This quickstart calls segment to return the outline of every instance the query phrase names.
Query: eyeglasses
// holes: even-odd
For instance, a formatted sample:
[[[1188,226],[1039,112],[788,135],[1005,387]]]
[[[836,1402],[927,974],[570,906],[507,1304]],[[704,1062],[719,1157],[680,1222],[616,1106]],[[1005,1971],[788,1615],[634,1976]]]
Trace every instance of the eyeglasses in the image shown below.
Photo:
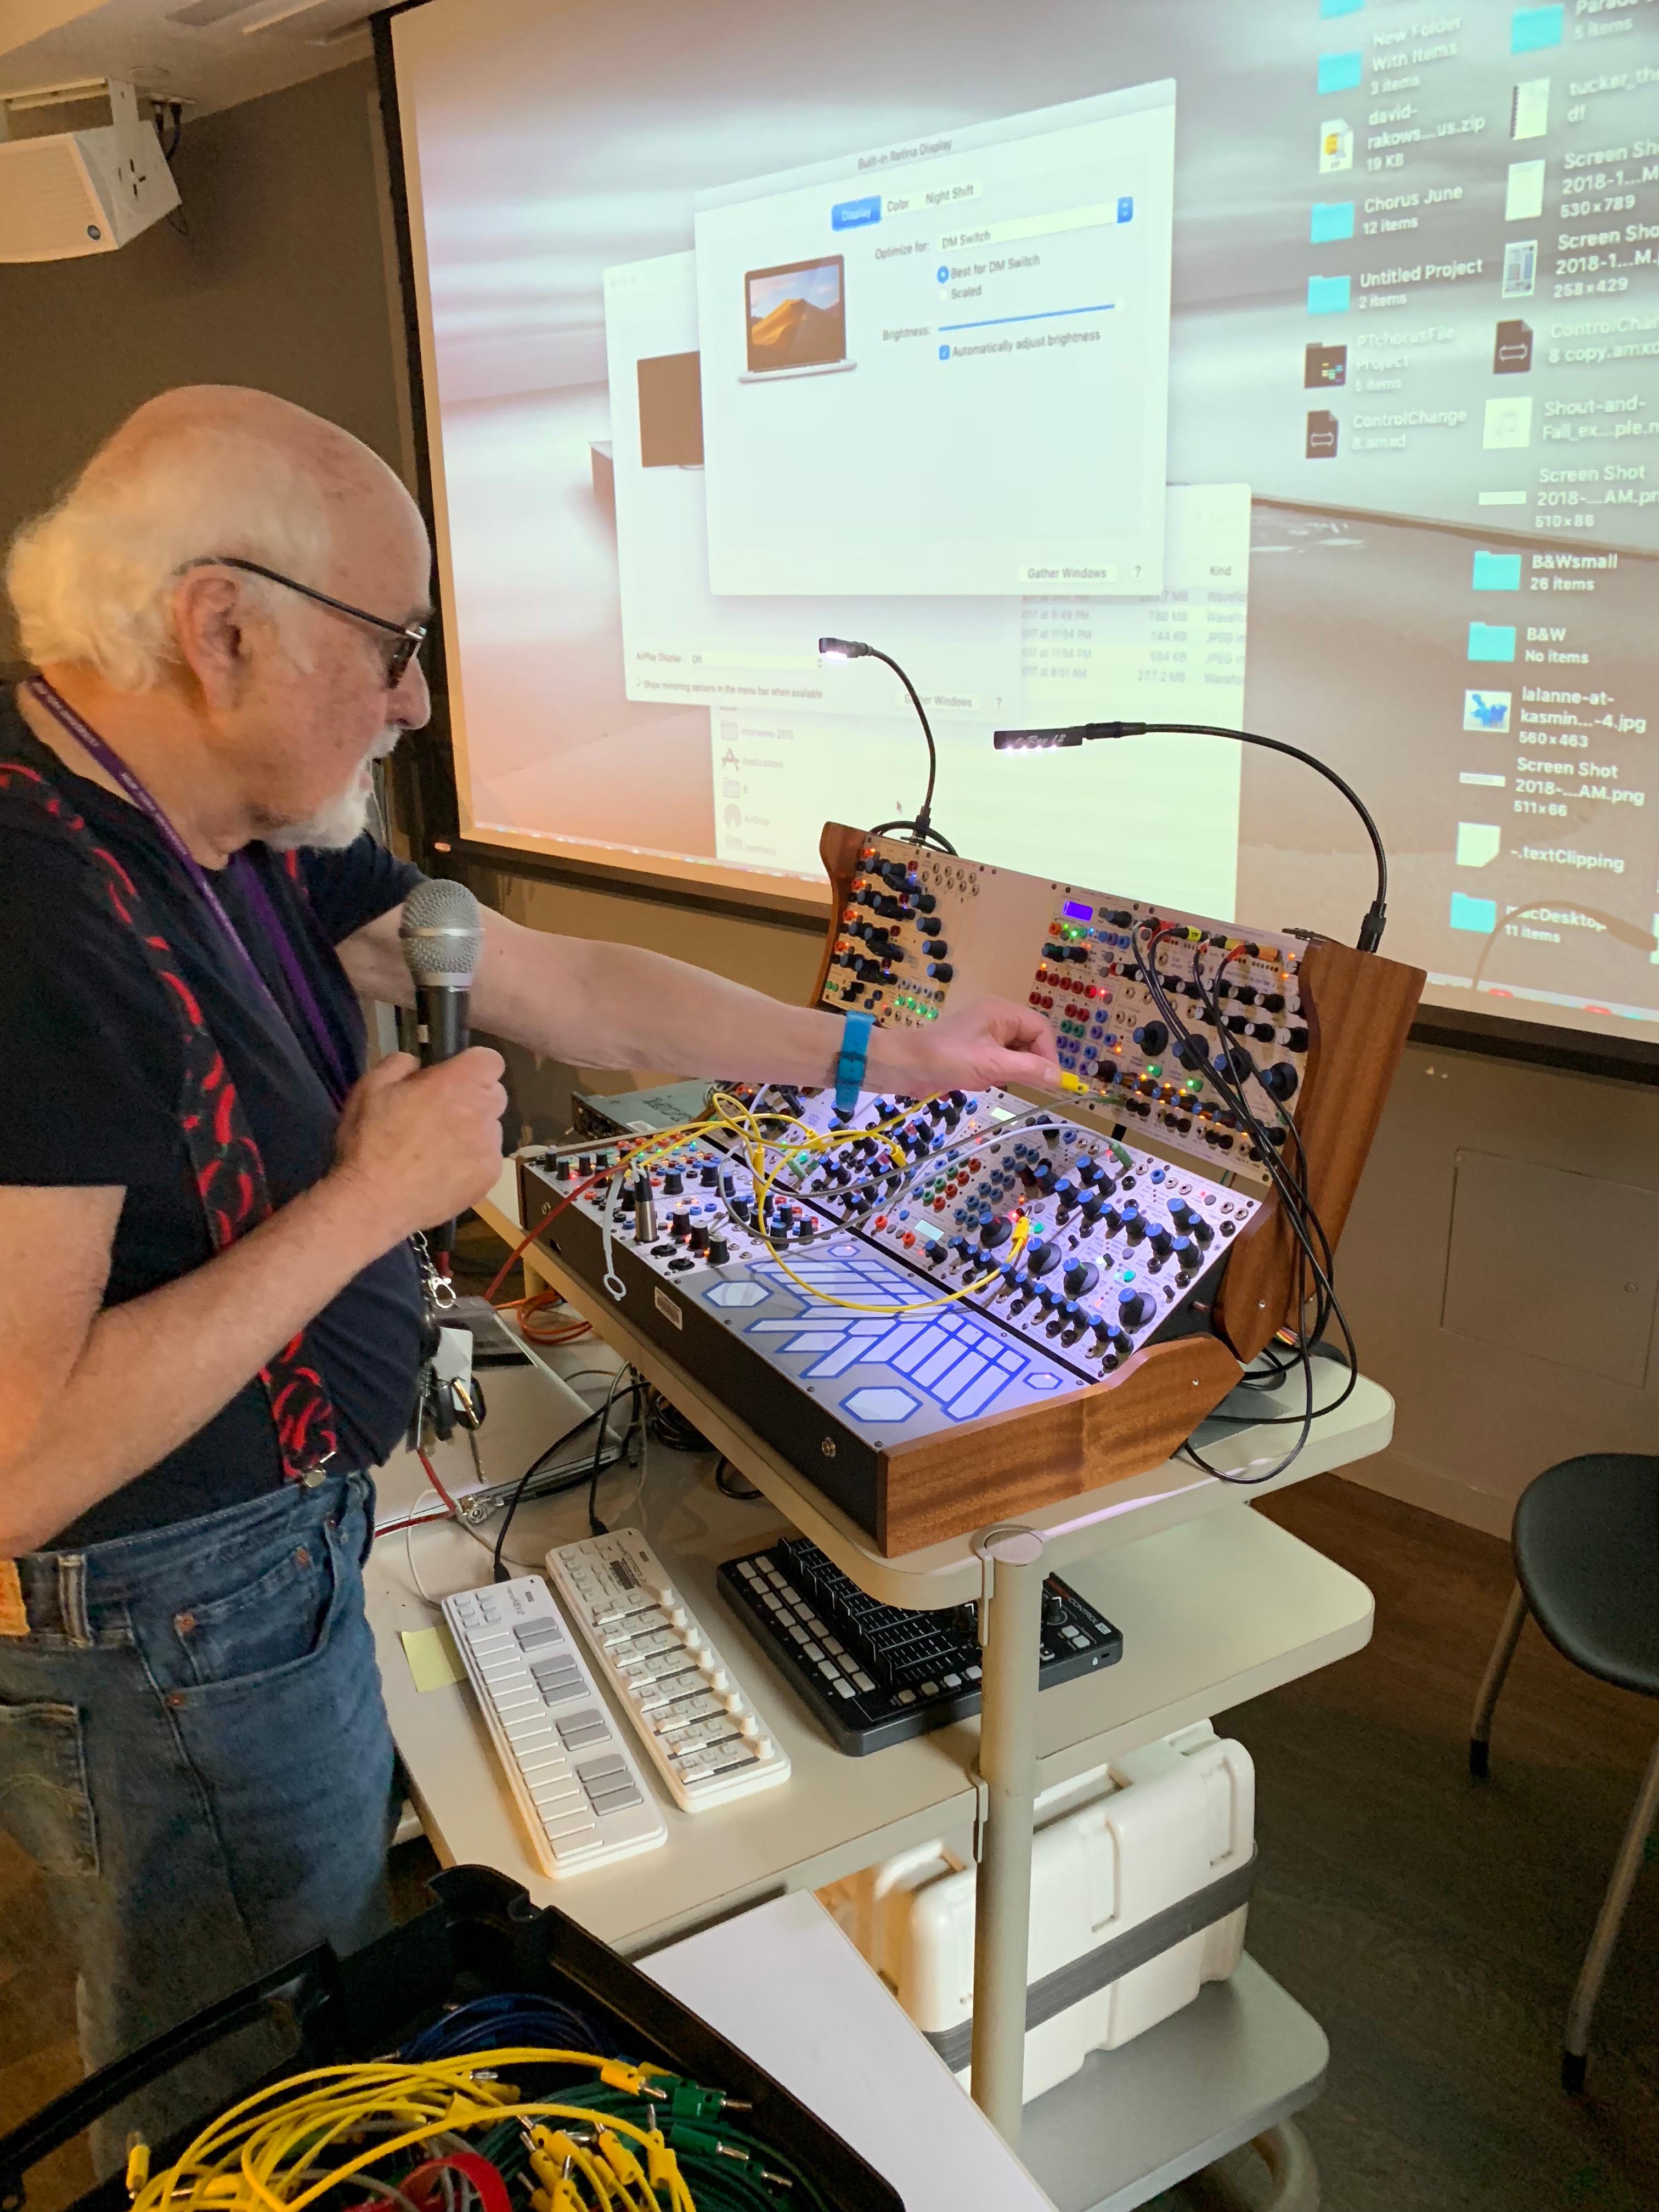
[[[273,581],[337,612],[387,634],[398,640],[386,653],[386,675],[387,690],[395,690],[427,637],[426,625],[398,623],[341,601],[270,568],[239,556],[208,556],[184,563],[186,569],[211,565],[229,567]]]

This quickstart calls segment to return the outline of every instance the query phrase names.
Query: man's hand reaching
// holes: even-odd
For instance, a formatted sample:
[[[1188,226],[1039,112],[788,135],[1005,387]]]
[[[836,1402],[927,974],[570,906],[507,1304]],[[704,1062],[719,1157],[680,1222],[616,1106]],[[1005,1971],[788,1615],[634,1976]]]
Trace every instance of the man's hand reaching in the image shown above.
[[[870,1086],[920,1097],[954,1087],[979,1088],[1020,1084],[1047,1089],[1059,1088],[1060,1079],[1054,1035],[1048,1021],[1036,1011],[1000,999],[985,998],[951,1011],[925,1030],[877,1029],[871,1036],[867,1080]]]

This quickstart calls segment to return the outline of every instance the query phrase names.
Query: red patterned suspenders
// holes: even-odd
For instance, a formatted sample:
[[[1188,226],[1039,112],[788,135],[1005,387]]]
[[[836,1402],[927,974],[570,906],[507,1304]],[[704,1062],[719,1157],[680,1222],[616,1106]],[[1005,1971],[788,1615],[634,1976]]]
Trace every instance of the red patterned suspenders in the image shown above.
[[[46,778],[22,763],[0,761],[0,792],[30,798],[96,867],[112,915],[132,933],[178,1019],[183,1047],[183,1077],[177,1113],[199,1203],[215,1252],[224,1249],[273,1212],[262,1159],[236,1090],[198,1002],[165,937],[155,928],[133,879]],[[334,1415],[307,1331],[301,1330],[259,1373],[270,1406],[284,1475],[289,1480],[314,1479],[337,1449]]]

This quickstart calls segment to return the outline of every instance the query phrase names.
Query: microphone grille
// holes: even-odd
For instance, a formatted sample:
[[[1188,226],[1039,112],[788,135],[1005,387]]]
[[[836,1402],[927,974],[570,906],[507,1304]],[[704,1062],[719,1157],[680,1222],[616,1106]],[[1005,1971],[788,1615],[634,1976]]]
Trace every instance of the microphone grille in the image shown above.
[[[405,961],[417,984],[464,987],[471,983],[483,942],[482,913],[473,893],[463,884],[447,879],[427,878],[410,892],[403,907],[399,933]]]

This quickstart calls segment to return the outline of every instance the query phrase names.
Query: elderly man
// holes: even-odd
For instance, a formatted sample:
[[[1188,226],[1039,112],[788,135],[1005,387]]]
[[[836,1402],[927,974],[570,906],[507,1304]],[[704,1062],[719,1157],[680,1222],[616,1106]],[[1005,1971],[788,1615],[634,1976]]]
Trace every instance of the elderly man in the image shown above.
[[[406,997],[396,912],[418,876],[364,834],[370,763],[428,715],[415,630],[428,617],[429,549],[417,511],[390,471],[343,432],[265,394],[204,386],[142,407],[14,548],[7,578],[35,676],[0,702],[0,994],[7,1054],[0,1160],[0,1820],[38,1860],[81,1960],[85,2055],[100,2064],[321,1938],[348,1949],[380,1929],[393,1760],[362,1604],[361,1567],[373,1534],[371,1478],[410,1419],[423,1306],[410,1234],[477,1201],[499,1171],[501,1060],[483,1048],[425,1073],[398,1054],[366,1073],[356,996]],[[840,1024],[635,949],[533,934],[490,914],[471,1006],[479,1027],[580,1065],[649,1064],[805,1084],[830,1079]],[[894,1091],[1054,1078],[1052,1036],[1025,1009],[987,1001],[917,1033],[874,1033],[868,1079]],[[142,2106],[152,2136],[219,2086],[200,2069]]]

